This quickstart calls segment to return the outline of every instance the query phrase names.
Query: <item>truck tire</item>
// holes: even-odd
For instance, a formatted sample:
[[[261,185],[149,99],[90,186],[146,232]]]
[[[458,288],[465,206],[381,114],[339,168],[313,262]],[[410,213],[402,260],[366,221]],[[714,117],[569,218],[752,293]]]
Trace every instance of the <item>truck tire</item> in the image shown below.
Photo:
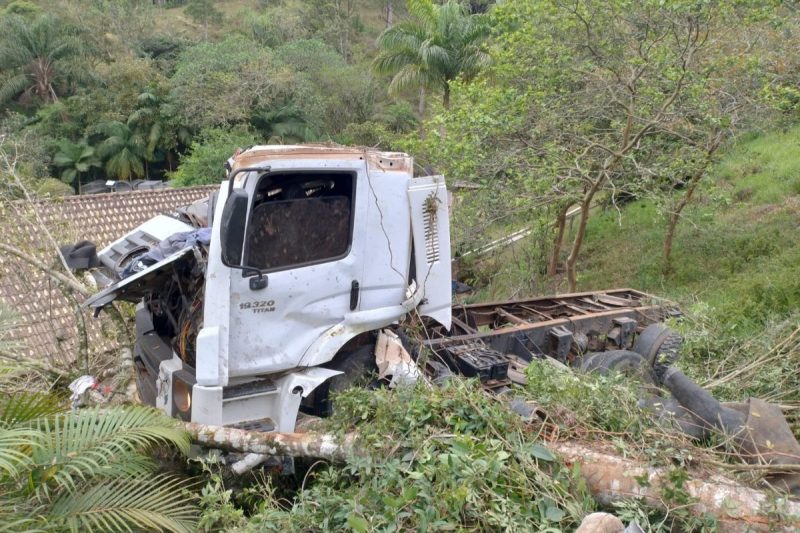
[[[680,354],[680,349],[683,339],[679,333],[669,328],[662,323],[655,323],[648,326],[638,335],[634,344],[632,350],[642,355],[651,367],[657,365],[670,366],[676,362]]]
[[[327,368],[343,372],[343,374],[335,376],[328,381],[330,392],[340,392],[358,385],[367,385],[377,373],[377,367],[375,362],[374,349],[374,344],[367,344],[347,353],[339,353],[329,364],[323,365]]]
[[[648,384],[653,383],[653,376],[648,364],[644,357],[640,354],[636,352],[625,350],[608,350],[610,351],[588,353],[584,358],[581,364],[581,370],[588,373],[596,373],[602,375],[606,375],[612,372],[619,372],[626,375],[635,377]]]
[[[300,412],[316,416],[327,417],[333,413],[335,402],[331,402],[331,396],[355,386],[369,386],[377,373],[377,368],[374,356],[374,343],[368,343],[350,351],[338,353],[333,360],[321,366],[325,368],[339,371],[344,373],[331,378],[315,389],[313,393],[301,403]]]

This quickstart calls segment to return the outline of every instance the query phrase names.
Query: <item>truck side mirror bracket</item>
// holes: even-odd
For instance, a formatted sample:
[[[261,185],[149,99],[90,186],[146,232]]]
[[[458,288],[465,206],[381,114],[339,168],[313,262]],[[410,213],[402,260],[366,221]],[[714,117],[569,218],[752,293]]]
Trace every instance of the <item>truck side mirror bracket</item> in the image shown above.
[[[255,268],[249,267],[242,267],[243,272],[243,276],[250,274],[255,274],[256,277],[251,277],[249,280],[249,286],[250,290],[254,291],[261,290],[265,289],[268,285],[268,277],[260,270]]]

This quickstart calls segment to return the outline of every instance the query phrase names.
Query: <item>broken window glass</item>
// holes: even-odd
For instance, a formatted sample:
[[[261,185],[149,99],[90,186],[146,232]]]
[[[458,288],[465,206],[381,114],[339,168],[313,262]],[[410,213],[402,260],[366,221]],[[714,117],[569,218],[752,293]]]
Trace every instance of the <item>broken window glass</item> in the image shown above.
[[[291,173],[287,174],[267,174],[259,184],[253,209],[248,220],[245,242],[245,266],[269,271],[317,263],[344,257],[349,252],[351,237],[354,176],[349,173]]]

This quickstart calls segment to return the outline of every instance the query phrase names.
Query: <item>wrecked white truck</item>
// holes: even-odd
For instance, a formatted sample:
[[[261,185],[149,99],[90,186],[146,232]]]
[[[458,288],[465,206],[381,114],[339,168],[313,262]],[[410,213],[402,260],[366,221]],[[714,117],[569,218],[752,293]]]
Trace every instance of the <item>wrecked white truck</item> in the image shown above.
[[[524,368],[534,359],[545,358],[588,371],[626,370],[668,389],[672,395],[643,398],[643,404],[687,434],[700,439],[713,429],[734,435],[737,446],[759,462],[800,463],[800,449],[779,409],[768,410],[761,402],[724,406],[670,365],[678,355],[681,337],[660,321],[678,312],[669,304],[629,288],[505,302],[453,306],[447,192],[443,176],[415,177],[409,155],[356,148],[305,145],[250,147],[227,162],[228,178],[208,200],[181,210],[173,216],[157,216],[101,251],[99,256],[111,284],[86,302],[98,311],[116,299],[137,303],[134,359],[140,400],[184,421],[258,431],[292,432],[300,412],[324,417],[330,410],[329,394],[361,381],[402,371],[408,379],[424,372],[435,382],[454,374],[478,378],[486,388],[500,393],[525,380]],[[800,491],[800,474],[778,474],[785,489]],[[395,341],[395,367],[387,369],[387,342]]]
[[[509,302],[453,306],[447,193],[443,176],[414,177],[412,158],[405,154],[353,148],[320,146],[255,146],[228,161],[228,178],[207,202],[173,217],[157,216],[101,251],[99,256],[110,275],[123,278],[91,298],[86,304],[98,310],[116,299],[137,302],[135,361],[140,399],[182,420],[268,431],[293,431],[299,410],[319,415],[328,411],[328,393],[375,370],[374,348],[378,332],[387,327],[397,330],[413,357],[427,352],[423,370],[435,377],[455,373],[478,377],[487,388],[500,389],[524,379],[523,368],[535,357],[549,357],[590,368],[638,365],[643,359],[652,362],[658,353],[673,357],[679,337],[657,322],[673,310],[646,294],[626,289]],[[411,336],[400,324],[410,314],[427,334]]]
[[[682,339],[661,320],[680,313],[668,303],[631,289],[580,293],[516,301],[453,306],[447,190],[442,176],[415,177],[409,155],[356,148],[305,145],[251,147],[227,161],[228,178],[208,200],[180,210],[172,216],[157,216],[110,245],[98,255],[111,284],[86,302],[98,311],[116,299],[137,303],[134,359],[140,399],[184,421],[258,431],[293,432],[300,411],[321,417],[331,412],[330,393],[354,384],[391,376],[413,379],[423,372],[435,382],[455,374],[478,378],[486,389],[504,393],[525,381],[525,366],[540,358],[590,371],[625,370],[670,392],[643,394],[642,405],[684,433],[702,439],[713,431],[725,432],[746,461],[800,464],[800,448],[779,408],[754,400],[741,404],[721,404],[673,367]],[[800,492],[800,474],[790,470],[772,474],[772,482],[795,493]]]

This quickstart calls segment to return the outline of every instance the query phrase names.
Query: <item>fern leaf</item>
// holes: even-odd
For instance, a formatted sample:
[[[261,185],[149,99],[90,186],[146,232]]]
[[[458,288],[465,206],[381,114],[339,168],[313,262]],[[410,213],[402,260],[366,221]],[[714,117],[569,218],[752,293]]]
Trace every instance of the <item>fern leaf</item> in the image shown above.
[[[65,492],[54,503],[48,513],[50,522],[63,526],[72,531],[93,531],[112,532],[139,529],[150,531],[188,533],[195,531],[198,512],[194,497],[188,492],[189,482],[169,476],[163,475],[149,478],[126,478],[104,481],[85,490]]]
[[[30,422],[43,417],[51,416],[64,411],[64,403],[62,397],[49,393],[24,392],[0,396],[0,423],[10,426]]]
[[[0,479],[6,477],[15,478],[19,476],[22,472],[31,462],[31,449],[41,446],[44,436],[38,431],[26,428],[14,428],[12,429],[0,429]]]
[[[33,459],[41,469],[47,469],[46,483],[39,487],[41,497],[52,486],[74,491],[79,481],[95,476],[110,477],[124,475],[134,475],[152,471],[153,463],[145,459],[142,454],[156,445],[173,445],[185,453],[190,445],[188,435],[176,422],[154,409],[142,406],[126,406],[107,409],[88,409],[40,420],[38,428],[53,437],[46,441],[44,446],[34,451]]]

